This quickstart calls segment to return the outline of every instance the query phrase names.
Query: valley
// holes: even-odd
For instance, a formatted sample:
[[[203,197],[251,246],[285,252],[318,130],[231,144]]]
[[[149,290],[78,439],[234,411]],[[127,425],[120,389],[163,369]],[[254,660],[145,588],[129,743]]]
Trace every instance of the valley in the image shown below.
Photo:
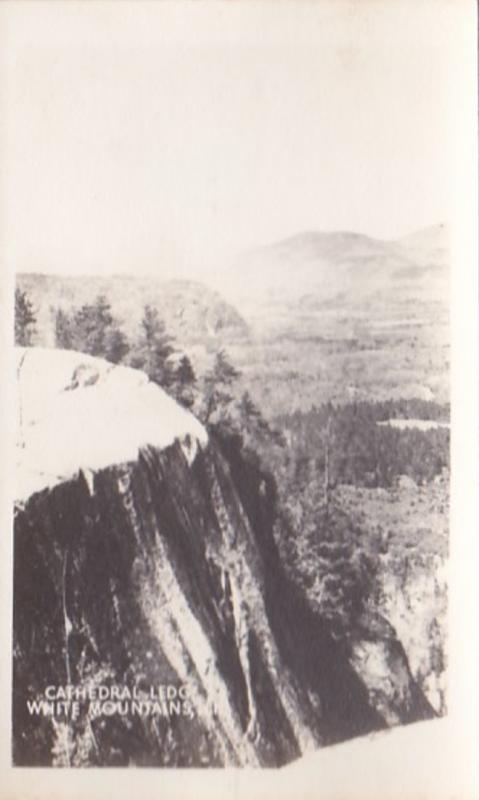
[[[156,764],[164,745],[168,765],[280,764],[312,748],[370,731],[447,713],[447,583],[449,480],[449,340],[447,231],[440,225],[397,242],[383,242],[353,233],[309,233],[246,254],[207,285],[194,281],[165,281],[149,276],[82,279],[29,273],[17,275],[17,287],[31,305],[28,358],[36,366],[30,390],[50,364],[58,376],[65,363],[65,380],[40,410],[48,414],[49,426],[23,423],[31,454],[42,463],[42,478],[20,459],[19,522],[21,548],[32,524],[42,527],[44,539],[34,545],[56,572],[53,580],[41,573],[50,597],[62,590],[58,549],[71,544],[55,515],[77,497],[84,522],[74,568],[79,577],[92,556],[90,502],[117,544],[117,530],[107,525],[109,503],[129,542],[119,574],[111,574],[115,606],[107,613],[141,620],[141,641],[130,631],[138,656],[135,662],[117,635],[113,645],[103,639],[102,656],[91,656],[104,632],[77,587],[74,609],[85,653],[110,681],[125,677],[110,667],[110,657],[121,653],[130,679],[137,669],[161,682],[163,670],[194,682],[202,710],[194,734],[202,739],[198,751],[188,756],[191,735],[181,725],[173,737],[140,722],[134,731],[149,755],[138,757],[141,763]],[[162,385],[205,426],[176,442],[156,443],[151,405],[124,405],[131,387],[145,394],[145,380],[152,391]],[[77,734],[89,742],[86,757],[76,743],[78,763],[123,763],[128,748],[114,747],[115,725],[102,732],[101,762],[86,728]],[[70,408],[78,396],[85,398],[82,412],[91,447],[77,476],[68,471],[69,457],[79,453]],[[111,388],[96,407],[92,387],[110,386],[116,380],[116,409],[125,406],[120,435],[107,409]],[[103,358],[112,335],[119,340],[118,368],[84,364],[82,358]],[[18,744],[20,761],[40,763],[52,753]],[[223,732],[212,734],[211,692],[221,699]],[[28,641],[21,639],[18,682],[26,680]],[[165,612],[161,581],[173,592],[174,607]],[[208,542],[209,503],[213,503],[215,542]],[[18,736],[35,735],[18,711]],[[185,538],[180,548],[170,540],[169,523]],[[59,646],[60,632],[53,626],[49,632],[51,650]],[[32,568],[26,544],[20,555],[28,574]],[[314,629],[313,663],[304,649]],[[47,443],[59,426],[63,435],[54,448]],[[341,695],[347,683],[351,706],[343,709]],[[158,561],[158,569],[148,568],[148,552]],[[285,588],[292,608],[278,600]],[[205,542],[193,543],[197,525]],[[235,544],[238,531],[243,543],[238,557]],[[142,554],[138,565],[131,554],[137,547]],[[77,325],[75,347],[67,339]],[[19,606],[29,607],[20,587]],[[131,609],[125,591],[137,598]],[[324,674],[315,674],[316,656]],[[57,658],[48,668],[63,669]],[[63,751],[55,763],[70,758]],[[45,476],[57,476],[51,487]]]

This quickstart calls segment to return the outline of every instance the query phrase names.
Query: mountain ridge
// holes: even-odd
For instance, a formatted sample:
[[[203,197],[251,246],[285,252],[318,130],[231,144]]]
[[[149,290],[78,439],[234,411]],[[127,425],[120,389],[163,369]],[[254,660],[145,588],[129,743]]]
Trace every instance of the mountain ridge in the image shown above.
[[[430,242],[436,246],[438,237],[447,238],[447,227],[442,223],[435,225],[427,226],[404,236],[384,239],[359,232],[339,229],[332,230],[310,229],[298,232],[280,240],[249,248],[241,253],[239,258],[273,251],[286,253],[295,249],[311,249],[313,256],[315,247],[319,254],[326,254],[335,248],[367,247],[375,251],[382,251],[386,252],[398,245]]]

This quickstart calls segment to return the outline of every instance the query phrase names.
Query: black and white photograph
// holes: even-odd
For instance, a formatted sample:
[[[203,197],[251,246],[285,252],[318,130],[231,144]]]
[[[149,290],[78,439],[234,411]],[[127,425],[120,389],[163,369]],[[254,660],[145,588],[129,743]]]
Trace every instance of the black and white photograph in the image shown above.
[[[460,148],[455,113],[470,76],[460,85],[461,50],[474,34],[474,4],[445,2],[107,2],[5,3],[2,67],[1,252],[9,276],[15,390],[12,415],[10,608],[9,762],[12,769],[46,767],[42,775],[78,768],[158,768],[155,774],[251,768],[300,777],[305,762],[314,781],[298,797],[332,797],[330,784],[322,794],[320,758],[327,752],[348,772],[349,752],[388,753],[412,736],[428,754],[433,781],[450,769],[428,742],[444,742],[454,694],[448,665],[455,659],[450,637],[451,453],[455,406],[451,367],[454,248],[459,238],[454,203]],[[444,796],[423,786],[403,798]],[[458,789],[460,800],[476,796]]]

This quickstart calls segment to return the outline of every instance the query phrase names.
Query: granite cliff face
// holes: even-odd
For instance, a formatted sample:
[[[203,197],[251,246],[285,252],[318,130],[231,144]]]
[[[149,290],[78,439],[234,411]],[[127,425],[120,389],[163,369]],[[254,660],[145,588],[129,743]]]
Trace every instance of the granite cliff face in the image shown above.
[[[447,568],[445,559],[438,553],[431,556],[424,556],[410,559],[406,569],[401,573],[396,569],[389,567],[383,587],[382,608],[399,636],[404,647],[413,676],[431,705],[438,714],[442,715],[446,713],[446,692],[447,632],[446,628],[447,610]]]
[[[272,536],[277,507],[273,481],[253,460],[247,460],[234,440],[217,440],[142,373],[73,352],[23,349],[19,354],[18,486],[15,513],[13,753],[16,765],[280,765],[312,749],[392,724],[433,716],[433,711],[411,677],[406,656],[391,632],[374,634],[390,682],[378,701],[367,663],[370,644],[359,630],[354,654],[345,650],[287,580]],[[40,704],[72,696],[80,700],[76,715],[68,708]]]

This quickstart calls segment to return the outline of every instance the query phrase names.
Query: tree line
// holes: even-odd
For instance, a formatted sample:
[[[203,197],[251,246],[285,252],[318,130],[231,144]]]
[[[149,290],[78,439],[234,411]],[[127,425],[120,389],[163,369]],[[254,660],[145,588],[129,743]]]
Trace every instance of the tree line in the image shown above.
[[[76,350],[140,369],[194,413],[217,438],[225,453],[239,453],[267,477],[277,494],[275,537],[284,567],[307,598],[309,605],[327,620],[338,637],[347,637],[375,593],[381,543],[339,507],[332,490],[341,482],[362,486],[392,486],[398,474],[408,474],[419,483],[430,480],[448,464],[448,431],[441,429],[427,431],[401,430],[376,424],[394,417],[447,418],[449,408],[418,401],[358,402],[336,407],[329,403],[301,412],[279,416],[272,423],[267,420],[248,392],[242,390],[241,374],[223,349],[214,354],[210,368],[198,376],[190,360],[168,333],[156,308],[146,305],[135,339],[128,340],[106,299],[101,295],[93,302],[67,312],[59,308],[55,310],[55,342],[57,347]],[[15,337],[18,344],[31,345],[34,340],[36,319],[34,310],[26,294],[16,291]]]
[[[449,430],[440,426],[426,430],[412,427],[403,429],[378,423],[399,416],[408,409],[429,419],[445,419],[448,415],[448,406],[424,401],[390,401],[383,403],[348,403],[338,406],[328,402],[309,411],[283,415],[275,421],[284,432],[290,445],[289,480],[297,488],[310,480],[311,475],[322,475],[330,488],[342,483],[365,487],[391,487],[400,475],[407,475],[418,484],[428,483],[449,466]]]
[[[114,317],[110,304],[105,296],[100,293],[94,301],[68,311],[60,308],[53,309],[55,346],[62,349],[73,350],[106,359],[112,363],[126,365],[144,371],[151,380],[173,395],[180,404],[192,410],[205,425],[224,435],[241,435],[242,439],[249,442],[266,439],[279,442],[281,438],[278,432],[270,426],[248,391],[240,391],[241,372],[235,368],[223,348],[215,354],[211,368],[198,378],[190,359],[175,342],[166,329],[157,309],[149,305],[144,305],[143,314],[136,337],[130,341],[123,331],[119,320]],[[17,288],[15,294],[15,341],[17,345],[30,346],[34,343],[37,320],[33,305],[25,292]]]

